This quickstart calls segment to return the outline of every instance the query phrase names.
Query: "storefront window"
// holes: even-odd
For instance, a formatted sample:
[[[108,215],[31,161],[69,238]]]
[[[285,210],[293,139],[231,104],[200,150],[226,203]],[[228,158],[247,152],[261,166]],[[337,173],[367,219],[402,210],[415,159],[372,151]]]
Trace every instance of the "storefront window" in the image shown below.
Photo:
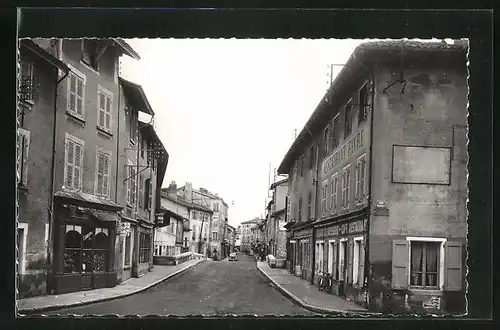
[[[151,261],[150,260],[151,239],[151,235],[144,233],[140,233],[139,237],[140,241],[139,248],[139,263],[143,263]]]
[[[84,273],[101,272],[106,271],[107,260],[108,256],[108,229],[104,228],[93,228],[88,226],[68,225],[66,227],[64,256],[64,273]]]

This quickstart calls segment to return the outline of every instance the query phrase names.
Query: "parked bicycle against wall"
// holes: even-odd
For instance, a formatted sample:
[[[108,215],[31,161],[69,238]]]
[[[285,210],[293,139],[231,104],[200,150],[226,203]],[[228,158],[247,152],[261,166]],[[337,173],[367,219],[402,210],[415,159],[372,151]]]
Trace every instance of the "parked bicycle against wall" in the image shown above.
[[[318,290],[320,291],[331,292],[332,285],[333,283],[333,279],[331,274],[327,273],[320,272],[319,274],[318,283]]]

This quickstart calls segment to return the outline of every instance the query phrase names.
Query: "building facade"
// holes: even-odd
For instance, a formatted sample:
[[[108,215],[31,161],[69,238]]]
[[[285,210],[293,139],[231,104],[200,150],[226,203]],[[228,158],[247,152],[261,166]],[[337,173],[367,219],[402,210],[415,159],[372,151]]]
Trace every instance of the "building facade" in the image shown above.
[[[241,251],[242,241],[242,230],[241,225],[239,225],[236,230],[235,235],[235,248]]]
[[[52,54],[31,40],[24,39],[19,41],[19,61],[20,65],[19,76],[17,143],[17,181],[18,203],[17,244],[17,282],[20,298],[47,294],[47,285],[50,268],[49,253],[49,231],[51,218],[53,178],[53,167],[54,155],[50,149],[55,141],[54,129],[55,125],[54,116],[57,110],[56,90],[59,84],[64,84],[70,69]]]
[[[285,227],[286,205],[286,200],[288,193],[288,179],[284,179],[277,181],[270,186],[270,190],[272,191],[272,199],[269,204],[268,213],[266,220],[266,240],[269,247],[269,253],[280,259],[286,259],[287,252],[286,247],[286,231]]]
[[[211,255],[215,250],[219,257],[222,255],[222,243],[224,238],[225,226],[228,220],[228,204],[216,193],[210,193],[206,188],[193,189],[192,184],[188,182],[183,186],[178,189],[178,193],[187,200],[193,203],[212,210],[212,216],[210,226],[210,231],[209,246]]]
[[[241,251],[244,252],[250,252],[252,245],[252,243],[255,243],[254,232],[253,228],[257,226],[260,221],[257,217],[254,219],[242,222],[241,223]]]
[[[398,41],[366,43],[357,48],[322,100],[281,164],[279,172],[289,173],[290,222],[287,226],[293,253],[289,255],[289,263],[296,267],[307,268],[305,278],[316,281],[321,273],[330,273],[334,279],[333,292],[378,311],[447,312],[465,312],[466,205],[467,191],[466,177],[467,91],[466,46]],[[313,244],[307,246],[307,261],[302,246],[306,227]],[[304,194],[307,202],[306,219],[302,216]],[[317,186],[310,199],[308,190],[316,181]],[[313,211],[313,222],[309,225],[309,203]],[[310,164],[309,177],[305,172],[303,163]]]

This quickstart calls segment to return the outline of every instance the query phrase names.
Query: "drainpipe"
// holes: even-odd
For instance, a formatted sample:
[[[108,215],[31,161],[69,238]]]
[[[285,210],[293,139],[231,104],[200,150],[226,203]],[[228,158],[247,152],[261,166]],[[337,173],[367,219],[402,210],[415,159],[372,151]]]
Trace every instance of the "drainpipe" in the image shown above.
[[[118,204],[118,185],[119,177],[118,172],[119,174],[120,154],[119,150],[120,146],[120,116],[121,110],[120,106],[121,102],[121,87],[119,80],[118,81],[118,100],[117,104],[118,104],[117,126],[117,136],[116,153],[116,157],[117,161],[116,162],[115,183],[115,203]]]
[[[311,136],[316,146],[317,151],[316,154],[316,164],[315,174],[316,178],[312,181],[315,186],[314,204],[315,216],[315,220],[318,214],[318,194],[319,188],[318,190],[319,170],[319,164],[320,146],[318,142],[306,124],[305,128]],[[314,275],[315,264],[316,260],[315,260],[316,234],[314,228],[314,224],[312,227],[312,242],[311,246],[312,256],[312,263],[311,267],[312,269],[311,280],[311,284],[314,284],[314,280],[315,274]]]
[[[54,212],[54,207],[55,167],[56,141],[57,130],[56,128],[57,118],[57,111],[58,89],[60,83],[70,74],[68,70],[59,80],[57,74],[56,77],[54,95],[53,130],[52,136],[53,140],[52,147],[51,174],[50,192],[48,201],[50,206],[49,211],[49,233],[47,248],[47,263],[49,267],[49,273],[51,273],[53,269],[52,260],[52,256],[54,232],[54,223],[55,219]],[[58,58],[61,59],[62,55],[62,40],[59,40],[59,47]],[[52,289],[50,283],[48,290]]]
[[[374,125],[374,107],[375,81],[375,77],[374,68],[372,68],[372,79],[371,86],[372,84],[371,103],[370,126],[370,146],[369,150],[370,156],[369,174],[368,193],[368,201],[367,224],[366,234],[365,253],[364,278],[365,277],[367,294],[371,285],[370,280],[371,272],[369,268],[370,264],[369,260],[370,240],[370,234],[369,236],[370,228],[371,216],[372,194],[373,168],[373,151],[374,133],[373,129]],[[369,301],[369,297],[367,297],[367,304]]]

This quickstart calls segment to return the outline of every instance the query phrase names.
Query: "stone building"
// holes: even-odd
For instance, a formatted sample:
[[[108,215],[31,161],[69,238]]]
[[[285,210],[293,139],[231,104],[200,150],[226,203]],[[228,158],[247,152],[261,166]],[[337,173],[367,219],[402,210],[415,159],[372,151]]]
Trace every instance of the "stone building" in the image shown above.
[[[261,222],[259,218],[254,218],[254,219],[242,222],[241,223],[241,251],[244,252],[249,252],[251,249],[252,243],[255,243],[255,239],[253,235],[254,231],[253,228],[259,226],[257,225]]]
[[[52,209],[54,170],[54,155],[52,151],[55,141],[55,117],[57,110],[56,90],[60,84],[64,84],[70,68],[52,54],[31,40],[22,38],[19,42],[19,90],[17,138],[17,187],[18,197],[17,252],[17,282],[20,298],[46,294],[49,271],[49,233]]]
[[[268,216],[266,220],[266,240],[269,247],[269,253],[277,258],[284,259],[286,258],[286,229],[284,228],[286,211],[286,199],[288,192],[288,179],[283,179],[273,183],[270,187],[272,194],[272,199],[269,204]]]
[[[278,173],[289,174],[289,193],[290,217],[287,225],[290,245],[293,251],[289,257],[290,269],[308,280],[316,282],[320,274],[329,273],[334,277],[333,293],[350,299],[377,311],[448,312],[465,312],[466,209],[467,189],[467,88],[466,45],[407,41],[365,42],[358,46],[321,101],[281,163]]]

